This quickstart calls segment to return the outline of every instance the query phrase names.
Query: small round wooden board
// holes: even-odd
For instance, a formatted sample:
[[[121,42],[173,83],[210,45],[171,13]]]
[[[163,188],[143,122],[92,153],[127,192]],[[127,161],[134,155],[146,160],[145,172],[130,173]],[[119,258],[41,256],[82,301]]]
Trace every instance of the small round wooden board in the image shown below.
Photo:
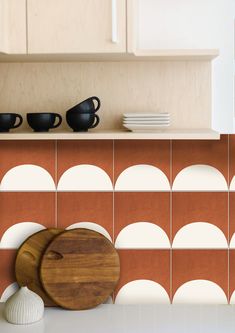
[[[39,270],[42,255],[46,248],[46,247],[55,236],[61,233],[64,229],[55,229],[45,229],[38,232],[32,235],[22,244],[18,250],[15,263],[15,273],[17,282],[21,286],[27,286],[31,290],[38,294],[43,300],[46,306],[57,306],[48,296],[43,289],[40,279]]]
[[[112,243],[105,237],[101,234],[92,230],[80,228],[65,231],[54,238],[47,248],[42,257],[40,269],[41,281],[45,290],[53,301],[64,308],[74,310],[79,310],[92,308],[106,301],[113,291],[119,279],[120,269],[119,256]]]

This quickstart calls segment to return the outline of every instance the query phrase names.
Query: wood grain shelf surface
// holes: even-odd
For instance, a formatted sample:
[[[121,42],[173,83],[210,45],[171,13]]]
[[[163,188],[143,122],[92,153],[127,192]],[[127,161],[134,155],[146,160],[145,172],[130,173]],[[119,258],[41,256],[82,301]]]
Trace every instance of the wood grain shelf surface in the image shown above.
[[[153,132],[135,133],[127,131],[118,130],[81,132],[48,132],[39,133],[29,132],[18,132],[0,133],[0,141],[5,140],[139,140],[137,139],[144,140],[203,140],[220,140],[220,134],[212,129],[168,129],[157,132]]]

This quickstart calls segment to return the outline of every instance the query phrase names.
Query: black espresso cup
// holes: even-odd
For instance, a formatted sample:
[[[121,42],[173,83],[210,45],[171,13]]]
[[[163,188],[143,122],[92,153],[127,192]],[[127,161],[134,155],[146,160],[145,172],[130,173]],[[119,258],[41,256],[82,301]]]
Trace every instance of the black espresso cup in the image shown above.
[[[70,112],[88,113],[94,113],[98,111],[101,105],[100,99],[98,97],[94,96],[92,97],[90,97],[76,105],[67,111]],[[98,103],[97,104],[96,107],[94,102]]]
[[[94,114],[95,113],[86,113],[70,112],[70,111],[66,113],[66,120],[68,124],[73,130],[75,132],[84,132],[88,131],[89,128],[95,128],[99,123],[99,116]]]
[[[23,120],[22,116],[18,114],[14,113],[0,113],[0,132],[9,132],[10,129],[17,128],[22,124]],[[17,117],[19,120],[20,121],[16,124]]]
[[[27,121],[30,127],[36,132],[45,132],[50,131],[48,130],[52,128],[56,128],[61,125],[62,119],[62,118],[60,114],[54,113],[27,113]],[[58,118],[58,122],[59,123],[55,124],[56,120],[57,117]]]

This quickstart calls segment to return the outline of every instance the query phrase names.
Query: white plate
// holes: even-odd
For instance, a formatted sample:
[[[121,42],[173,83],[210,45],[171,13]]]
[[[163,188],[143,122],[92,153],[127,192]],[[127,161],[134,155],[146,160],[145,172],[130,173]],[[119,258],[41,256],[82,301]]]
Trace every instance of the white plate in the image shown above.
[[[149,117],[135,118],[137,117],[133,118],[128,118],[124,117],[123,120],[124,121],[157,121],[155,120],[160,121],[169,121],[170,119],[170,117]]]
[[[123,121],[123,124],[126,125],[146,125],[144,124],[149,125],[169,125],[170,123],[170,121],[154,120],[147,121],[143,120],[141,121]]]
[[[133,117],[131,118],[135,117],[139,118],[140,117],[145,117],[143,118],[148,117],[168,117],[171,115],[168,113],[126,113],[122,115],[127,118]]]
[[[124,124],[123,126],[128,129],[134,132],[136,131],[140,132],[141,131],[145,132],[148,131],[154,132],[154,131],[162,129],[165,129],[170,126],[168,125],[126,125]]]

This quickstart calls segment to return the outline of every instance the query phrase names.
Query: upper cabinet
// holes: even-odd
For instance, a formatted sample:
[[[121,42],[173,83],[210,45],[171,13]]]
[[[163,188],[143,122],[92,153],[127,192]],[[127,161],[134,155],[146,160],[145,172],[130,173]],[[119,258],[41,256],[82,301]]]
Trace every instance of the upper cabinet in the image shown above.
[[[25,54],[26,52],[26,0],[0,0],[0,53],[17,54]]]
[[[126,52],[126,0],[46,0],[27,0],[27,7],[28,35],[28,54],[44,54],[105,53],[121,53]]]

